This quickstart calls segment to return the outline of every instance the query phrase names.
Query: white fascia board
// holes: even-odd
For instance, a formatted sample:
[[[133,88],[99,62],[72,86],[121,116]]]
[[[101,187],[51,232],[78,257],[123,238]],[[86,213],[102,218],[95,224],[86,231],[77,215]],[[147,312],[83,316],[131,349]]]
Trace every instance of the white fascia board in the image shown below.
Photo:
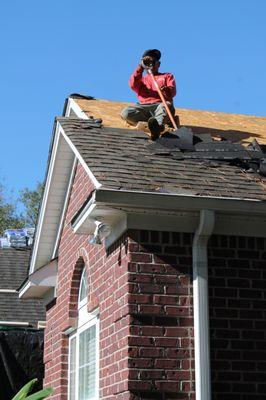
[[[77,163],[77,159],[75,156],[74,160],[70,177],[64,204],[62,212],[60,219],[60,223],[59,223],[57,235],[56,239],[52,256],[52,259],[54,259],[57,255],[58,248],[60,241],[64,221],[66,212],[68,205],[72,187],[73,182],[76,168]]]
[[[34,298],[43,298],[45,294],[51,287],[47,286],[40,286],[36,285],[31,282],[27,282],[27,284],[20,290],[19,294],[19,298],[25,299]]]
[[[92,202],[89,206],[84,213],[82,213],[78,219],[74,222],[72,226],[74,233],[81,234],[92,234],[95,228],[95,220],[91,218],[91,216],[93,212],[96,208],[96,204],[92,201]]]
[[[83,211],[76,219],[73,223],[72,226],[74,233],[79,234],[83,234],[90,235],[94,233],[96,226],[95,222],[98,221],[107,224],[111,227],[111,234],[106,238],[105,243],[106,248],[116,241],[127,229],[127,215],[125,212],[118,209],[107,207],[101,204],[95,203],[93,195],[89,202]]]
[[[136,209],[151,209],[159,211],[165,210],[194,211],[199,211],[203,209],[207,209],[215,211],[226,212],[233,214],[237,213],[240,214],[251,214],[266,215],[266,201],[251,199],[228,198],[220,197],[207,197],[187,195],[182,195],[171,193],[162,193],[140,192],[125,190],[106,189],[101,188],[95,192],[95,201],[104,203],[111,206],[109,207],[119,206],[132,207]]]
[[[53,147],[46,181],[43,197],[37,225],[34,243],[31,259],[30,266],[29,274],[33,273],[35,266],[36,259],[43,225],[46,208],[53,174],[55,161],[57,153],[60,133],[59,130],[59,125],[57,121],[55,132]]]
[[[58,267],[57,258],[43,267],[39,269],[29,276],[27,281],[25,285],[21,288],[19,294],[19,298],[42,298],[46,292],[52,288],[55,288],[57,284],[57,271]]]
[[[95,221],[103,222],[112,226],[116,225],[120,219],[126,218],[126,213],[118,209],[116,209],[92,202],[86,210],[82,215],[82,216],[75,221],[72,226],[74,233],[79,234],[92,234],[95,229]]]
[[[106,207],[112,209],[120,210],[126,213],[127,217],[127,228],[168,231],[185,232],[195,232],[197,226],[199,221],[199,215],[202,209],[207,209],[216,211],[216,220],[213,233],[226,235],[244,236],[265,237],[266,227],[266,202],[262,201],[255,201],[214,198],[205,198],[175,195],[169,194],[125,192],[106,189],[95,190],[94,200],[98,207]]]
[[[52,150],[48,168],[44,193],[37,226],[34,244],[32,254],[29,274],[31,274],[51,260],[57,236],[59,223],[63,208],[68,185],[75,156],[72,150],[61,134],[60,125],[57,121],[55,128],[55,132]]]
[[[62,223],[67,205],[66,195],[69,190],[69,184],[71,176],[71,170],[73,174],[73,162],[76,157],[84,168],[96,188],[100,188],[101,185],[94,176],[75,147],[65,133],[59,122],[56,122],[55,131],[52,149],[46,179],[46,183],[41,206],[38,221],[32,253],[30,265],[30,274],[43,266],[55,256],[60,238]],[[89,119],[74,100],[70,98],[68,101],[65,115],[69,116],[72,111],[78,118]]]
[[[71,113],[74,112],[78,118],[84,119],[88,119],[88,115],[87,117],[85,110],[84,112],[80,107],[75,101],[72,97],[68,98],[66,110],[65,115],[66,116],[68,117],[71,116]]]
[[[265,237],[266,227],[266,212],[263,216],[260,209],[258,215],[246,213],[246,203],[237,201],[237,208],[239,213],[235,212],[235,207],[230,208],[227,204],[231,204],[230,200],[223,199],[220,204],[220,199],[206,199],[184,196],[173,195],[129,192],[125,193],[120,191],[116,193],[111,190],[101,189],[95,191],[92,197],[82,212],[74,221],[72,227],[76,234],[85,234],[89,235],[94,233],[96,220],[109,224],[111,227],[111,233],[106,239],[105,244],[107,248],[124,233],[128,229],[139,229],[194,233],[199,223],[200,213],[203,205],[211,207],[212,201],[214,209],[223,209],[216,212],[216,221],[213,233],[218,234],[241,236],[248,236]],[[232,204],[236,204],[233,199]],[[255,203],[261,205],[262,202]]]
[[[88,166],[76,148],[68,137],[65,133],[61,125],[60,126],[60,132],[69,146],[70,147],[84,169],[87,173],[89,177],[97,190],[98,189],[103,185],[101,185],[93,174]]]
[[[57,253],[62,231],[64,219],[68,204],[74,177],[74,174],[77,163],[77,157],[75,156],[74,160],[71,174],[68,187],[64,205],[61,216],[56,239],[54,249],[52,256],[54,259],[57,255]],[[88,116],[86,114],[72,98],[68,98],[67,103],[66,111],[65,112],[65,116],[67,117],[72,116],[70,115],[74,113],[78,118],[84,119],[88,119]]]

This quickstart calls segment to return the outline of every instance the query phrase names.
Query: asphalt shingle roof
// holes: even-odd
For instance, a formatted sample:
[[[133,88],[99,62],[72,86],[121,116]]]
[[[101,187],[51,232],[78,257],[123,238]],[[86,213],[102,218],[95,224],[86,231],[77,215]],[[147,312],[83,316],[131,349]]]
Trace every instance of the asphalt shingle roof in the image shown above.
[[[0,321],[5,321],[28,322],[32,325],[36,325],[37,321],[45,321],[45,309],[42,300],[38,299],[19,299],[18,293],[0,293]]]
[[[153,148],[153,143],[145,133],[129,129],[113,128],[104,126],[100,128],[92,127],[89,120],[66,118],[58,118],[59,121],[67,135],[93,173],[97,180],[106,188],[122,190],[132,190],[138,192],[156,192],[176,194],[188,194],[200,196],[206,196],[244,198],[266,200],[265,179],[256,173],[249,173],[237,166],[233,166],[226,162],[208,162],[204,160],[198,160],[184,159],[182,152],[165,150],[160,153]]]
[[[0,321],[5,321],[28,322],[32,325],[35,326],[38,321],[45,321],[45,308],[41,299],[19,299],[18,292],[10,293],[0,293]],[[0,250],[0,272],[1,276],[0,285],[0,289],[17,290],[28,276],[28,269],[31,249],[27,248],[5,248]]]
[[[1,276],[0,285],[0,289],[12,289],[17,290],[22,283],[27,277],[30,255],[30,248],[0,248],[0,270]]]

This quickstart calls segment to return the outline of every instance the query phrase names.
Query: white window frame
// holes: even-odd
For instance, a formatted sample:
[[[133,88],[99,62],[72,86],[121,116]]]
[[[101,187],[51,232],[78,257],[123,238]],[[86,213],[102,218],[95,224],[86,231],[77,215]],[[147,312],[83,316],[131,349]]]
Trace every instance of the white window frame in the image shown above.
[[[75,400],[79,400],[79,360],[79,353],[80,335],[85,331],[95,325],[95,337],[96,343],[95,354],[95,396],[88,400],[99,400],[99,317],[99,313],[97,309],[92,313],[88,313],[87,308],[87,297],[78,303],[78,326],[76,331],[72,333],[69,337],[68,362],[68,400],[70,400],[70,372],[71,350],[71,342],[76,338],[75,364]],[[85,273],[85,267],[81,277],[79,291],[79,299],[80,297],[81,286],[83,281],[83,277]]]

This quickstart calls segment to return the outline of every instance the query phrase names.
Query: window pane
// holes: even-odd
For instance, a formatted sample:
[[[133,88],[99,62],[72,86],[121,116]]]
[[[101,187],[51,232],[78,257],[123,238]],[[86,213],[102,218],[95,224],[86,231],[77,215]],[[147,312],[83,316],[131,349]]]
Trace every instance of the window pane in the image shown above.
[[[80,302],[86,298],[87,296],[87,288],[86,273],[85,268],[84,268],[81,279],[79,295],[79,302]]]
[[[76,372],[76,337],[74,337],[74,338],[70,340],[70,350],[69,355],[70,353],[69,368],[69,400],[75,400],[75,396],[76,378],[75,380]]]
[[[96,388],[96,326],[94,325],[89,328],[81,333],[79,339],[80,343],[79,350],[79,400],[86,400],[91,399],[95,396]]]

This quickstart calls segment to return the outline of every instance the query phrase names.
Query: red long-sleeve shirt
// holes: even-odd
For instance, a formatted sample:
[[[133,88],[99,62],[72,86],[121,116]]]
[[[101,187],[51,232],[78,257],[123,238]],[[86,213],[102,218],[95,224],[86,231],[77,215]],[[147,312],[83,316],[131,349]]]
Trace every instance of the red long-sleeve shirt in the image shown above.
[[[143,70],[139,65],[131,76],[130,79],[129,84],[132,90],[134,90],[137,94],[139,103],[144,104],[149,104],[161,102],[160,96],[157,91],[151,76],[147,74],[143,76]],[[175,80],[174,76],[170,73],[158,73],[154,76],[160,88],[164,87],[166,88],[162,91],[166,101],[173,102],[173,98],[176,94],[176,87]]]

